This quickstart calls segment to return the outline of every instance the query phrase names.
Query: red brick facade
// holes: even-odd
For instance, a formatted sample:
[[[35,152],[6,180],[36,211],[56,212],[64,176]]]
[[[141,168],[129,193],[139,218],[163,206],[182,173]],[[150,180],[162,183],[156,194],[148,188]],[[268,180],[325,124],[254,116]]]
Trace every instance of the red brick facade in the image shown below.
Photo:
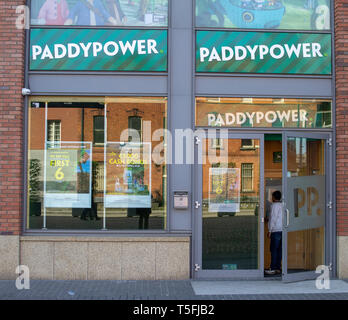
[[[336,67],[336,110],[337,154],[337,232],[339,236],[348,236],[348,162],[348,131],[347,127],[348,115],[348,0],[335,0],[335,33]]]
[[[23,150],[24,141],[23,128],[24,106],[21,90],[24,86],[24,63],[25,31],[16,29],[16,21],[17,17],[16,10],[17,6],[25,4],[25,0],[0,0],[0,107],[0,216],[0,235],[17,235],[21,233],[22,217],[23,181],[22,177],[24,153]]]

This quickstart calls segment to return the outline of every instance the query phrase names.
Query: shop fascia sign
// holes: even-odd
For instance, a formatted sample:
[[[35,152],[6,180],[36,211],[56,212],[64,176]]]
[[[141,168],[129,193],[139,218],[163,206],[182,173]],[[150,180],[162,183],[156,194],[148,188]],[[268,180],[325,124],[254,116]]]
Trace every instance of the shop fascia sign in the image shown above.
[[[65,70],[128,71],[167,71],[167,32],[164,30],[151,30],[119,29],[115,30],[107,29],[32,29],[31,34],[30,57],[30,70]]]
[[[253,73],[306,74],[331,74],[331,34],[285,33],[238,32],[229,31],[224,32],[197,31],[196,72]]]

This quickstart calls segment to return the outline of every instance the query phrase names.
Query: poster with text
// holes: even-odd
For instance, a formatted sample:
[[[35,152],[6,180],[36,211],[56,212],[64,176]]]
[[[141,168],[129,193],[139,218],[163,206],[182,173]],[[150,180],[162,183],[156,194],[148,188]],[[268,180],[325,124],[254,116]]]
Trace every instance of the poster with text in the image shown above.
[[[240,168],[209,168],[209,212],[240,212]]]
[[[151,143],[134,143],[108,142],[106,150],[106,169],[105,208],[151,208]]]
[[[53,143],[47,142],[46,147],[45,186],[44,202],[46,207],[65,208],[91,208],[91,166],[92,160],[91,143],[84,142],[75,144],[67,142]]]

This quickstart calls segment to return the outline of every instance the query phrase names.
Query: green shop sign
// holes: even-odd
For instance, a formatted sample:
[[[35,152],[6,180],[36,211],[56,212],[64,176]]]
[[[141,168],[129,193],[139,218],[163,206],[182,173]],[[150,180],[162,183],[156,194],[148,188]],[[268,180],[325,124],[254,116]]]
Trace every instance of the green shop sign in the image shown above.
[[[83,70],[88,71],[156,71],[162,72],[167,71],[167,30],[105,29],[31,29],[30,40],[30,70],[40,70],[73,71]]]
[[[196,38],[196,72],[203,72],[226,73],[257,73],[280,74],[306,74],[331,75],[331,34],[325,34],[252,32],[197,31]]]

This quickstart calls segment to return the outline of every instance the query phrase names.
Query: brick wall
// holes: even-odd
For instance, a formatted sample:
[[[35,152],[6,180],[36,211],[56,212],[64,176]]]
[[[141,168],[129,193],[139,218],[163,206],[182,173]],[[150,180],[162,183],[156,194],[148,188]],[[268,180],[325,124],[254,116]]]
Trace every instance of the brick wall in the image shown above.
[[[336,35],[335,39],[336,61],[336,105],[337,149],[337,232],[339,236],[348,236],[348,151],[348,129],[347,125],[348,119],[348,0],[337,0],[335,3],[335,29]]]
[[[0,0],[0,235],[4,235],[8,234],[19,235],[21,228],[22,187],[23,145],[23,118],[24,112],[21,91],[24,85],[24,52],[25,40],[24,31],[17,29],[15,23],[17,16],[16,11],[16,7],[25,3],[25,0]]]

